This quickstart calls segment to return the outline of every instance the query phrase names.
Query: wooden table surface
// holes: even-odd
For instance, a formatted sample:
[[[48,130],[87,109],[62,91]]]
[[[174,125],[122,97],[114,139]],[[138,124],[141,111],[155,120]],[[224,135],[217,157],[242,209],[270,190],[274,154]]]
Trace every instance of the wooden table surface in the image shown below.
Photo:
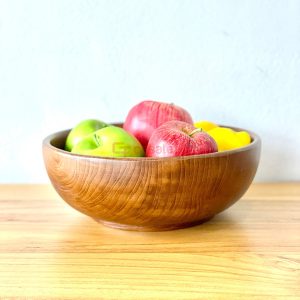
[[[230,299],[300,299],[300,183],[285,183],[283,184],[254,184],[239,202],[207,223],[191,228],[166,232],[128,232],[104,227],[69,207],[57,196],[52,187],[44,185],[0,185],[0,299]]]

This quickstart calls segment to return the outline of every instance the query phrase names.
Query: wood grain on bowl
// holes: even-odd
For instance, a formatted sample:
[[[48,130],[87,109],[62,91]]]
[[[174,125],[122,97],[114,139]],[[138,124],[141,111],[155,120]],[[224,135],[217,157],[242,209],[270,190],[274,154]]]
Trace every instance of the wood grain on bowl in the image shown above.
[[[104,224],[122,229],[150,231],[155,230],[167,230],[186,227],[203,222],[211,218],[231,205],[245,193],[253,179],[258,165],[260,154],[260,139],[252,133],[252,144],[239,149],[224,152],[202,155],[156,159],[152,158],[106,158],[76,155],[62,150],[68,131],[63,131],[54,134],[45,139],[43,143],[43,150],[45,165],[50,179],[55,189],[66,202],[76,209]]]

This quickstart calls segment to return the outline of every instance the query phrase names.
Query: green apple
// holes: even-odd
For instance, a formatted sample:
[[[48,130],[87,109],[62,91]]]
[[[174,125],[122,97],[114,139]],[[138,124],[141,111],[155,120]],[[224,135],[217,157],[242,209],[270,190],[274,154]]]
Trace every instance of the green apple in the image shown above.
[[[96,156],[113,157],[139,157],[144,156],[144,150],[142,146],[138,140],[133,136],[129,133],[123,129],[115,126],[109,126],[98,130],[90,134],[84,138],[78,143],[73,147],[71,152],[79,154]]]
[[[85,137],[93,132],[97,131],[97,130],[105,127],[109,125],[107,123],[98,120],[92,119],[88,119],[81,122],[74,127],[70,132],[66,140],[65,146],[65,150],[70,151],[71,151],[73,147]]]

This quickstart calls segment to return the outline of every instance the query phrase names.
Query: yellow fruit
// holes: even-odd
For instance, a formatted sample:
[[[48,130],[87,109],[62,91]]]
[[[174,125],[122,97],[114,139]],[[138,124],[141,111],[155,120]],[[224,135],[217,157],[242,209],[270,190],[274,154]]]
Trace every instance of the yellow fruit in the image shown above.
[[[202,130],[207,132],[208,131],[219,126],[214,123],[209,121],[200,121],[195,123],[194,122],[194,126],[197,128],[202,128]]]
[[[211,129],[207,132],[216,142],[218,147],[218,151],[222,151],[229,150],[237,148],[242,147],[250,143],[251,139],[249,134],[245,131],[241,132],[236,132],[233,130],[229,128],[223,127],[219,127]]]
[[[251,138],[248,132],[244,131],[239,131],[241,132],[236,132],[236,134],[239,138],[243,144],[244,145],[246,145],[250,143],[251,142]]]

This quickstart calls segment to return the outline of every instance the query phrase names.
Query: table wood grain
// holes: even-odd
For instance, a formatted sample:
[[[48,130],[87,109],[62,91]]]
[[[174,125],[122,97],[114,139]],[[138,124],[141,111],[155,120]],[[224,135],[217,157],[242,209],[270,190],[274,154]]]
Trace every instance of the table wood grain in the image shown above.
[[[79,213],[68,206],[58,197],[50,185],[0,185],[0,299],[246,299],[300,299],[300,183],[282,183],[280,184],[258,184],[252,185],[246,195],[233,206],[207,223],[191,228],[165,232],[129,232],[108,228]]]

